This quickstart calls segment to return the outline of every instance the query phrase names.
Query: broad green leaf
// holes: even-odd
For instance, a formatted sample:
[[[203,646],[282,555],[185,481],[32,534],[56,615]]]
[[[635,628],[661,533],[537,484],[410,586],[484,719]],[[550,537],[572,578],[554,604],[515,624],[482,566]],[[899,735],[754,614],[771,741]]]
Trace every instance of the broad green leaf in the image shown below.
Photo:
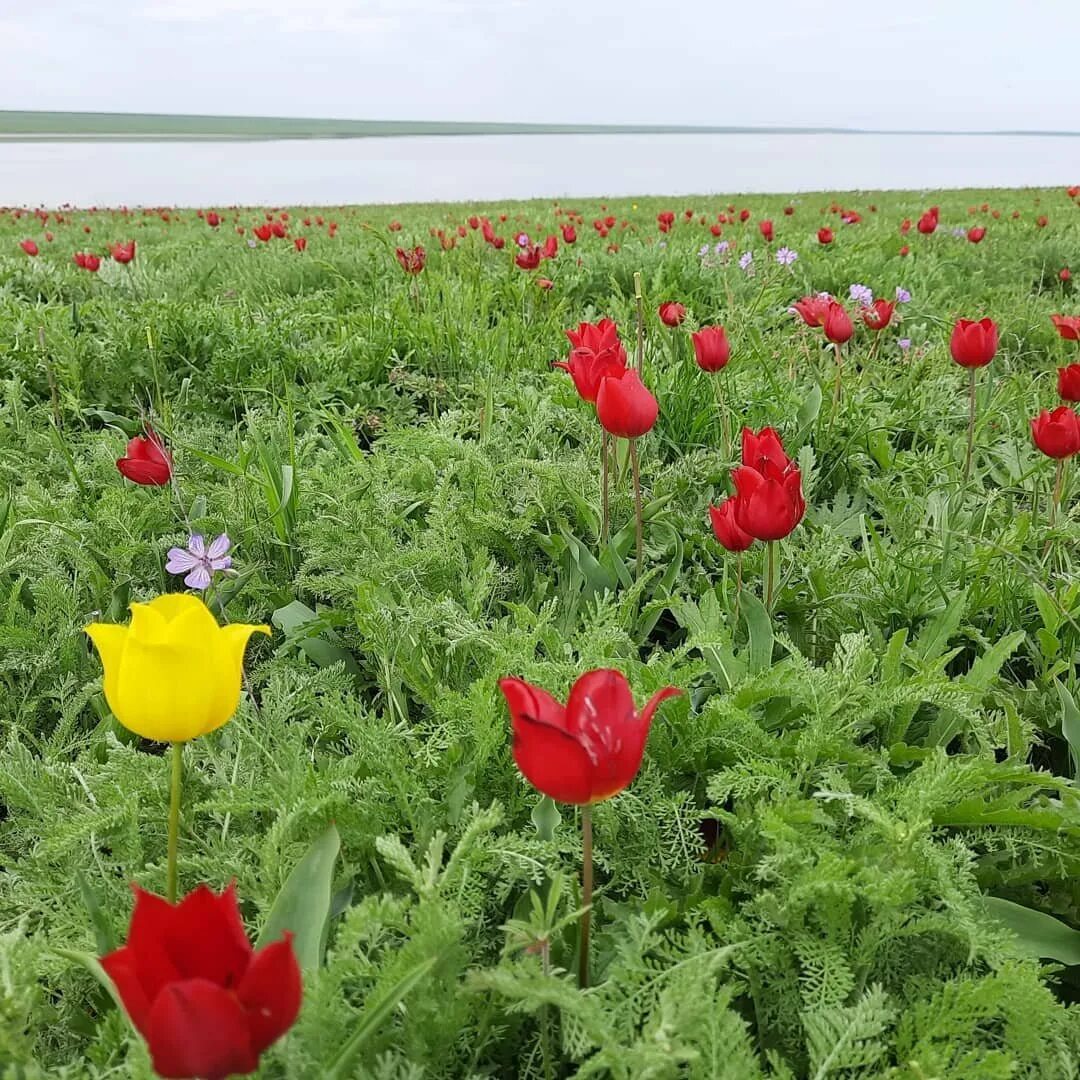
[[[1061,723],[1062,733],[1068,745],[1073,777],[1080,777],[1080,712],[1072,695],[1066,687],[1056,679],[1054,684],[1061,702],[1062,710]]]
[[[1027,638],[1026,631],[1019,630],[998,640],[995,644],[976,660],[963,680],[965,684],[973,690],[985,692],[998,674],[1002,665]]]
[[[1080,930],[1074,929],[1050,915],[1001,898],[988,896],[984,898],[989,915],[1015,933],[1017,943],[1025,954],[1037,958],[1051,959],[1069,965],[1080,964]]]
[[[331,824],[314,842],[286,880],[272,906],[257,942],[258,948],[280,939],[285,930],[294,933],[293,947],[302,970],[313,970],[319,966],[331,908],[333,875],[340,846],[340,839],[335,825]]]
[[[556,827],[561,823],[561,815],[554,801],[548,796],[544,795],[535,805],[531,813],[531,819],[540,839],[551,842]]]
[[[966,609],[966,593],[953,598],[936,617],[923,627],[913,645],[913,649],[923,660],[932,661],[940,658],[947,648],[950,638],[956,633]]]
[[[748,633],[748,670],[751,675],[766,670],[771,666],[773,649],[773,630],[771,617],[762,602],[753,594],[744,590],[742,597],[742,610]]]

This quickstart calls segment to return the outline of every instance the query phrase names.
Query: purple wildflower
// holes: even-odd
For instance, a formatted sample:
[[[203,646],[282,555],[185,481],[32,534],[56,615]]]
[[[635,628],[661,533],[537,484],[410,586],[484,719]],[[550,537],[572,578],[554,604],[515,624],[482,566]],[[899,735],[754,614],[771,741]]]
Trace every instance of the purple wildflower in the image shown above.
[[[862,284],[852,284],[849,291],[851,299],[858,302],[864,306],[870,306],[873,302],[873,295],[872,291],[869,287]]]
[[[745,251],[740,257],[738,261],[739,268],[744,271],[748,271],[751,269],[753,262],[753,255],[751,251]]]
[[[782,266],[791,266],[798,258],[798,254],[793,250],[785,246],[780,249],[776,252],[776,262]]]
[[[229,537],[225,534],[220,534],[208,547],[202,534],[191,534],[187,548],[172,547],[169,551],[165,569],[169,573],[177,575],[186,574],[184,581],[188,587],[197,590],[204,590],[208,588],[216,572],[231,569],[232,560],[228,553],[232,545]]]
[[[905,351],[909,350],[912,344],[910,339],[899,339],[897,343],[901,350]]]
[[[897,285],[895,295],[896,302],[902,304],[911,302],[911,294],[905,289]]]
[[[710,249],[708,244],[704,244],[699,250],[698,254],[700,258],[706,257],[709,253]]]
[[[528,234],[523,231],[516,236],[515,241],[518,246],[522,248],[529,246],[530,240]]]
[[[729,249],[730,245],[727,240],[721,240],[716,245],[714,251],[715,255],[721,255],[726,253]]]

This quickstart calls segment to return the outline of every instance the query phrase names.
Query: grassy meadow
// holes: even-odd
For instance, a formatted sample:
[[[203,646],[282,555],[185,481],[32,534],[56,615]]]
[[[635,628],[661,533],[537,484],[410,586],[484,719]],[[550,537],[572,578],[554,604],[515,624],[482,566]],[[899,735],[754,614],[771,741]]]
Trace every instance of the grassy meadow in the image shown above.
[[[233,563],[206,595],[219,620],[272,626],[249,645],[241,706],[233,721],[187,745],[179,851],[180,891],[234,882],[253,939],[299,863],[302,905],[320,909],[299,1021],[261,1057],[262,1078],[581,1078],[1063,1080],[1080,1075],[1080,687],[1080,482],[1067,461],[1055,514],[1055,463],[1033,446],[1030,419],[1058,405],[1056,369],[1080,358],[1049,317],[1079,313],[1080,201],[1062,190],[872,193],[336,208],[5,211],[0,226],[0,1078],[149,1078],[149,1055],[93,966],[126,938],[133,883],[164,892],[169,791],[166,749],[119,726],[104,700],[101,661],[82,630],[90,621],[127,622],[129,604],[186,587],[165,561],[193,533],[231,538]],[[638,704],[667,684],[685,691],[658,712],[634,783],[596,807],[591,987],[576,983],[582,847],[578,808],[541,798],[515,768],[500,677],[517,674],[562,699],[579,673],[604,666],[625,672]],[[610,316],[631,356],[637,347],[635,272],[642,280],[642,378],[660,404],[655,428],[638,441],[644,509],[642,567],[635,566],[634,502],[625,440],[612,470],[609,542],[601,543],[600,425],[563,370],[569,327]],[[714,538],[707,509],[729,495],[739,445],[724,446],[730,429],[775,427],[802,472],[806,517],[780,545],[773,611],[761,601],[766,545],[731,555]],[[954,321],[990,316],[1000,328],[997,356],[977,372],[972,464],[965,478],[969,375],[949,357]],[[789,310],[797,299],[828,291],[852,312],[837,404],[834,348]],[[174,456],[173,483],[152,488],[125,480],[115,462],[149,423]],[[732,359],[713,375],[696,366],[690,330],[725,325]],[[558,254],[527,271],[515,264],[518,234],[558,237]],[[854,284],[899,304],[886,330],[867,329]],[[424,245],[424,270],[407,275],[394,253]],[[686,305],[682,326],[662,325],[656,310],[666,300]],[[900,230],[938,204],[937,231]],[[110,245],[135,240],[132,262],[109,258]],[[73,263],[76,251],[102,256],[96,272]],[[269,214],[285,236],[256,239]],[[487,218],[499,250],[469,218]]]

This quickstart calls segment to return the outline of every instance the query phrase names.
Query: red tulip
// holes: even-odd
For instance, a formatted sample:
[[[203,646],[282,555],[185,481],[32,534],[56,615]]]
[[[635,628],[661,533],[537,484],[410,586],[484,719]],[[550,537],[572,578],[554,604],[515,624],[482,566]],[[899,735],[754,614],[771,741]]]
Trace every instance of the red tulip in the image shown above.
[[[682,304],[675,302],[665,302],[660,305],[658,309],[659,318],[667,327],[675,327],[679,325],[684,321],[686,314],[686,309]]]
[[[126,944],[101,959],[101,964],[116,988],[131,1022],[147,1042],[155,1072],[164,1077],[221,1080],[230,1075],[247,1075],[257,1070],[261,1053],[287,1031],[297,1019],[302,999],[301,976],[289,935],[254,952],[244,931],[233,884],[218,896],[202,884],[176,905],[134,886],[135,902]]]
[[[754,543],[754,537],[742,529],[736,521],[737,497],[729,497],[718,507],[709,505],[709,513],[714,534],[720,544],[728,551],[737,553],[747,549]]]
[[[996,352],[998,343],[998,327],[989,317],[976,322],[961,318],[955,325],[950,342],[950,351],[955,362],[964,368],[975,368],[987,365],[993,358]]]
[[[558,251],[558,239],[556,235],[552,234],[547,236],[541,248],[541,255],[543,259],[554,259]]]
[[[900,231],[901,235],[907,235],[911,228],[912,224],[910,219],[905,218],[902,222],[900,227]]]
[[[770,460],[765,460],[763,472],[744,464],[732,472],[736,493],[734,513],[737,524],[748,534],[763,541],[779,540],[789,535],[800,522],[805,512],[800,470],[793,462],[785,468]]]
[[[270,223],[270,227],[272,234],[275,238],[284,238],[286,235],[286,229],[284,224],[280,221],[274,221]]]
[[[147,427],[146,434],[137,436],[129,441],[125,456],[116,462],[118,470],[128,479],[143,486],[162,486],[168,484],[172,476],[172,459],[159,437],[151,428]]]
[[[100,257],[90,253],[79,252],[75,254],[74,259],[75,263],[80,267],[91,272],[97,272],[100,268]]]
[[[270,224],[264,223],[252,228],[253,233],[261,241],[268,242],[273,234]]]
[[[564,224],[561,228],[564,243],[571,245],[575,243],[577,238],[576,230],[573,225],[568,224]]]
[[[110,250],[113,260],[121,264],[127,264],[134,260],[135,256],[135,252],[136,242],[133,240],[126,243],[118,243],[110,245]]]
[[[642,382],[636,369],[626,368],[622,374],[607,375],[601,378],[596,400],[597,417],[601,425],[609,434],[630,439],[640,437],[652,429],[658,415],[658,402]]]
[[[862,317],[865,324],[868,328],[876,332],[884,329],[891,323],[896,303],[882,299],[878,299],[862,310]]]
[[[1080,418],[1070,407],[1062,405],[1052,411],[1043,410],[1037,418],[1031,420],[1031,429],[1034,442],[1038,449],[1048,456],[1060,460],[1071,456],[1080,450]]]
[[[628,786],[638,773],[654,712],[661,702],[682,692],[670,686],[658,691],[638,714],[626,678],[618,671],[602,669],[585,673],[573,684],[565,708],[544,690],[515,677],[501,679],[499,685],[509,707],[513,731],[513,755],[520,772],[537,790],[559,802],[587,805],[610,798]]]
[[[534,244],[523,248],[520,251],[515,257],[515,263],[521,269],[527,271],[535,270],[539,266],[542,256],[542,252],[539,245]]]
[[[396,232],[400,231],[402,227],[400,222],[396,220],[392,220],[388,226],[388,230],[392,232]]]
[[[854,335],[854,327],[851,319],[843,305],[835,301],[831,301],[828,306],[823,325],[825,335],[827,339],[835,344],[844,344]]]
[[[1071,278],[1071,273],[1070,268],[1066,267],[1061,269],[1059,273],[1059,279],[1063,282],[1068,282]]]
[[[787,469],[791,462],[783,448],[782,442],[777,432],[771,427],[766,426],[756,433],[746,426],[742,430],[741,437],[742,465],[764,473],[770,463],[777,466],[782,470]]]
[[[834,234],[831,228],[827,227],[823,227],[818,230],[817,237],[819,243],[823,245],[827,245],[832,243],[834,239]]]
[[[601,381],[610,374],[619,378],[626,368],[626,352],[619,339],[616,323],[609,319],[603,319],[597,324],[581,323],[577,330],[567,330],[566,334],[571,343],[572,349],[568,361],[557,361],[554,366],[568,371],[581,398],[592,403],[596,402]]]
[[[986,227],[978,226],[972,226],[967,232],[967,237],[968,241],[974,244],[979,244],[986,234]]]
[[[899,250],[900,257],[905,257],[910,254],[910,249],[907,245],[903,245]]]
[[[1073,402],[1080,402],[1080,363],[1075,363],[1058,369],[1058,394],[1063,400]]]
[[[739,220],[744,223],[749,219],[751,215],[749,210],[744,208],[739,211]]]
[[[424,270],[426,263],[426,252],[423,246],[418,245],[412,249],[396,248],[395,253],[396,257],[403,270],[409,275],[417,275]]]
[[[536,286],[546,291],[552,290],[554,283],[551,279],[545,278],[538,278],[536,281]]]
[[[303,236],[294,237],[294,244],[296,251],[301,253],[305,251],[307,246],[307,238]]]
[[[823,326],[832,298],[825,296],[806,296],[792,305],[792,309],[801,318],[805,325],[815,328]]]
[[[1074,316],[1052,315],[1051,320],[1063,340],[1076,341],[1080,340],[1080,316]]]
[[[928,235],[936,231],[938,224],[938,216],[928,211],[919,218],[917,225],[917,229],[921,234]]]
[[[730,357],[730,347],[724,326],[703,327],[691,335],[696,361],[699,367],[706,372],[717,372],[726,366]]]
[[[786,205],[783,209],[784,216],[791,216],[794,214],[795,210],[794,206],[790,205]]]
[[[710,226],[710,232],[712,236],[716,237],[720,237],[723,231],[722,227],[719,223],[715,223]]]
[[[1037,227],[1041,228],[1045,228],[1048,224],[1048,217],[1045,215],[1039,215],[1036,220]]]
[[[213,228],[217,228],[220,224],[221,218],[215,211],[210,211],[205,216],[206,223]]]
[[[36,257],[39,253],[39,248],[36,242],[31,239],[25,239],[19,242],[19,245],[26,255],[32,257]]]
[[[772,221],[767,219],[763,219],[759,221],[759,231],[766,242],[772,242],[774,235],[774,230]]]

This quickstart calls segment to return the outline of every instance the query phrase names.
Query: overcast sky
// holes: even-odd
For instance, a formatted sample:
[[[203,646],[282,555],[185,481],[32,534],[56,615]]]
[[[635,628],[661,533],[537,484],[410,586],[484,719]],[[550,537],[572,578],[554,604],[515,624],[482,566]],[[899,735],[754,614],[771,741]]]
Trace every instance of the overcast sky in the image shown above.
[[[846,126],[864,127],[1080,129],[1080,53],[1073,0],[903,0],[826,5],[812,0],[668,0],[232,0],[10,0],[0,5],[0,108],[198,113],[347,118]]]

